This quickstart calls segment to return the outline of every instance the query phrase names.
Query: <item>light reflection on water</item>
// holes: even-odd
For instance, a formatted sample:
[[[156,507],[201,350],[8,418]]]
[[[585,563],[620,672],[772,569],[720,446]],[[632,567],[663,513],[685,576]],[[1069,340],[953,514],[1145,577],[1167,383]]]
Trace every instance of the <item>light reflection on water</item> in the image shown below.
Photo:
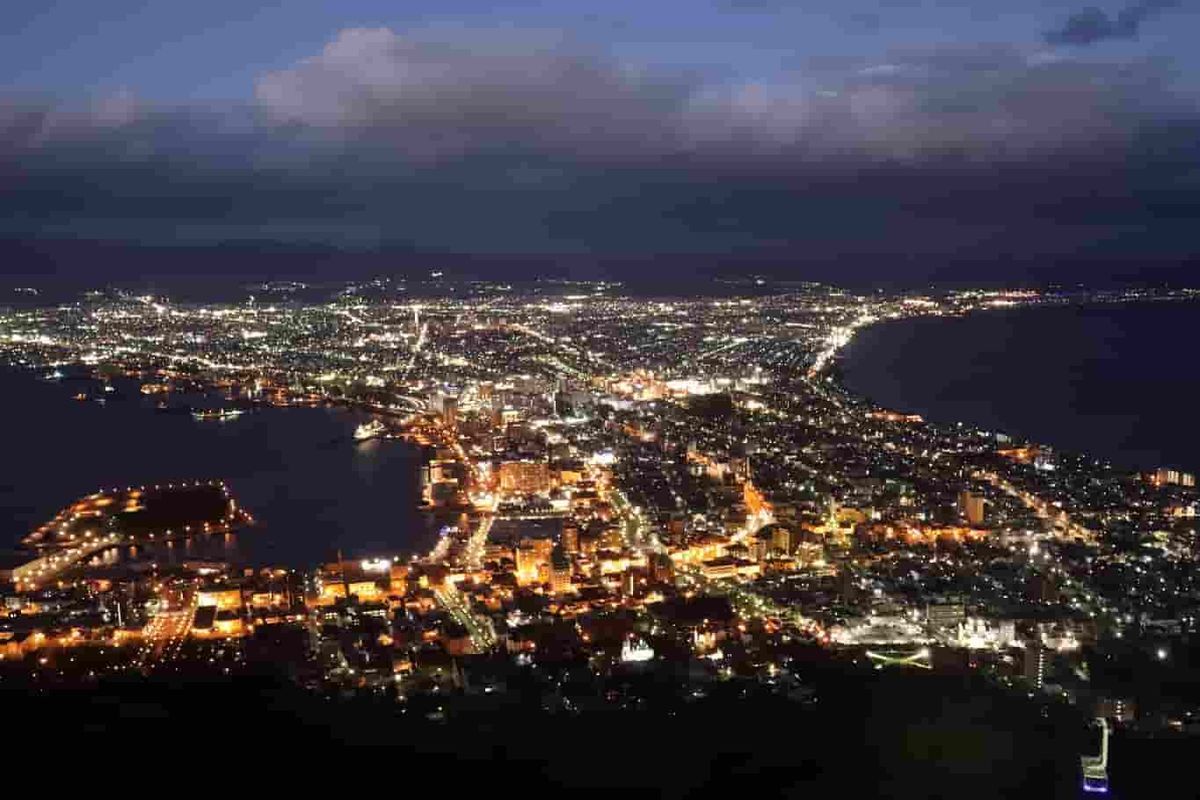
[[[36,373],[0,369],[0,391],[5,399],[0,431],[11,457],[0,460],[0,522],[7,534],[0,546],[15,546],[19,539],[77,498],[105,487],[216,479],[225,480],[237,501],[256,518],[256,524],[225,537],[195,537],[166,546],[156,545],[153,555],[167,563],[191,558],[241,563],[307,566],[333,558],[339,549],[347,556],[425,552],[435,539],[436,524],[417,512],[419,450],[400,440],[353,442],[352,431],[367,415],[340,409],[261,409],[229,421],[197,421],[187,414],[156,413],[153,400],[139,395],[137,382],[120,380],[105,404],[71,399],[90,385],[79,381],[46,382]],[[128,560],[127,551],[102,557]],[[142,545],[135,554],[141,559],[150,551]]]

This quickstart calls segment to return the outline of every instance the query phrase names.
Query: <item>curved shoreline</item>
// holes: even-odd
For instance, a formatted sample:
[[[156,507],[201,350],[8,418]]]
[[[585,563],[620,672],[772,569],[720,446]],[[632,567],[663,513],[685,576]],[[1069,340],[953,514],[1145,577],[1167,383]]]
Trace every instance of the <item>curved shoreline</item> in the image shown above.
[[[282,562],[311,565],[330,558],[339,546],[351,554],[367,556],[380,552],[424,553],[434,532],[416,508],[418,453],[404,446],[374,452],[353,447],[350,434],[355,421],[375,412],[342,405],[273,408],[269,411],[300,410],[302,414],[252,414],[224,425],[195,422],[188,416],[158,414],[142,395],[126,390],[122,402],[110,401],[102,410],[97,404],[73,402],[70,389],[40,381],[36,368],[0,368],[10,414],[23,420],[11,433],[18,452],[42,450],[59,455],[64,466],[51,468],[54,459],[37,459],[38,467],[23,469],[12,458],[0,481],[0,501],[9,517],[12,534],[3,549],[20,550],[19,540],[57,512],[68,499],[87,495],[99,484],[105,487],[190,481],[208,476],[221,476],[260,523],[251,535],[238,535],[236,561],[252,565]],[[107,454],[107,461],[70,457],[81,447]],[[411,498],[414,506],[395,511],[396,499]],[[391,494],[372,488],[387,485]],[[371,520],[386,520],[382,528]],[[311,516],[303,508],[321,512]]]
[[[879,389],[869,390],[859,381],[848,380],[849,347],[860,343],[863,332],[883,327],[888,323],[918,324],[937,318],[937,314],[915,314],[905,317],[882,319],[858,328],[829,361],[836,371],[830,376],[840,391],[873,407],[922,416],[927,422],[941,426],[966,425],[978,430],[1008,436],[1014,441],[1044,446],[1103,462],[1116,469],[1135,473],[1163,466],[1177,466],[1194,472],[1199,465],[1191,463],[1181,466],[1176,458],[1161,457],[1156,464],[1145,463],[1145,454],[1163,447],[1161,437],[1142,446],[1081,447],[1051,436],[1037,435],[1018,423],[993,421],[989,422],[938,409],[936,401],[924,403],[908,401],[891,403],[881,398]],[[1107,309],[1124,311],[1142,308],[1164,302],[1181,303],[1197,301],[1192,297],[1160,297],[1121,301],[1078,301],[1049,304],[1025,304],[997,308],[975,309],[950,317],[950,322],[998,316],[1019,316],[1038,311],[1082,312]],[[868,357],[859,357],[859,375],[878,373],[878,364],[868,364]],[[967,403],[985,402],[991,394],[980,392],[962,400]],[[922,380],[911,368],[904,371],[905,379]],[[1148,414],[1138,411],[1132,419],[1150,418]],[[1074,417],[1086,417],[1091,415],[1073,411]],[[972,349],[981,354],[988,352],[977,347]],[[1065,362],[1062,369],[1068,369],[1073,365]],[[997,402],[996,408],[1011,407]],[[997,316],[986,312],[1001,312]],[[1199,304],[1192,307],[1200,310]]]

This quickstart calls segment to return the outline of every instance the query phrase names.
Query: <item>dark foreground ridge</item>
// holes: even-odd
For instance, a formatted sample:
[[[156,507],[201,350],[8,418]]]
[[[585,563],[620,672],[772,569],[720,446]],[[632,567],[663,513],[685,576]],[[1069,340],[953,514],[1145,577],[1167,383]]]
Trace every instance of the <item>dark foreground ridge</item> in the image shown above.
[[[808,796],[817,791],[844,797],[1070,797],[1077,786],[1076,720],[1070,709],[1023,702],[965,679],[893,673],[859,676],[831,671],[818,679],[820,702],[804,705],[744,695],[735,686],[698,702],[666,710],[618,711],[580,716],[544,713],[538,697],[511,691],[502,715],[461,695],[419,704],[320,696],[267,674],[219,679],[141,679],[103,682],[88,690],[56,687],[50,692],[6,682],[0,697],[11,719],[22,719],[22,739],[90,753],[135,740],[142,751],[211,752],[214,745],[230,753],[277,743],[297,752],[366,745],[389,748],[388,765],[402,773],[412,769],[456,789],[514,786],[539,794],[559,789],[617,790],[668,796],[717,796],[750,791],[775,796]]]

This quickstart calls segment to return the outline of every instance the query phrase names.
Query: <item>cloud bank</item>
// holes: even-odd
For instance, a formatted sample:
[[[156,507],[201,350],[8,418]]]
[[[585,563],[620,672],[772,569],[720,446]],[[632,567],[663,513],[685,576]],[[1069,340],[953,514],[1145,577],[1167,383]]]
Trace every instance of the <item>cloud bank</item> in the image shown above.
[[[1197,117],[1194,99],[1177,91],[1162,64],[1080,61],[1049,51],[996,45],[899,51],[875,62],[810,63],[767,82],[723,83],[627,63],[544,32],[498,37],[476,31],[437,36],[378,29],[344,29],[312,56],[257,80],[254,103],[228,108],[167,107],[141,102],[127,91],[76,107],[44,98],[6,98],[0,111],[0,237],[120,240],[151,244],[263,241],[359,248],[409,247],[452,252],[635,254],[773,252],[798,261],[840,259],[973,261],[985,258],[1058,258],[1089,253],[1177,259],[1191,254],[1186,222],[1197,209]]]
[[[646,155],[763,155],[793,159],[837,157],[909,158],[965,152],[983,157],[1040,149],[1059,150],[1109,137],[1122,138],[1164,93],[1161,78],[1152,68],[1081,64],[1023,52],[1015,47],[953,48],[899,53],[886,63],[857,65],[817,86],[800,74],[791,81],[710,86],[684,75],[664,75],[619,64],[600,55],[551,46],[432,42],[407,37],[386,29],[344,30],[318,54],[290,68],[261,77],[256,95],[267,117],[277,126],[295,125],[345,140],[388,145],[413,160],[515,148],[589,159],[628,159]]]

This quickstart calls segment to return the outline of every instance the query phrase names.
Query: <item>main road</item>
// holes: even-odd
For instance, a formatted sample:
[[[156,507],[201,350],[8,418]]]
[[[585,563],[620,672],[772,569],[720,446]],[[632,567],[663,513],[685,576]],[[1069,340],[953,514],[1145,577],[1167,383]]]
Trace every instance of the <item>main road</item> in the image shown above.
[[[1008,495],[1021,501],[1040,518],[1051,524],[1060,538],[1076,539],[1091,545],[1097,544],[1097,538],[1095,533],[1072,519],[1066,512],[1043,499],[1018,487],[994,472],[982,470],[975,473],[975,477],[985,480]]]
[[[159,611],[152,617],[143,630],[143,643],[134,662],[142,670],[152,669],[154,664],[164,660],[171,660],[177,657],[190,632],[198,602],[198,596],[194,593],[189,592],[180,608],[165,608]]]
[[[447,584],[434,592],[437,602],[458,622],[467,630],[474,649],[478,652],[484,652],[494,647],[496,643],[496,636],[490,626],[484,623],[469,607],[466,599],[453,584]]]

